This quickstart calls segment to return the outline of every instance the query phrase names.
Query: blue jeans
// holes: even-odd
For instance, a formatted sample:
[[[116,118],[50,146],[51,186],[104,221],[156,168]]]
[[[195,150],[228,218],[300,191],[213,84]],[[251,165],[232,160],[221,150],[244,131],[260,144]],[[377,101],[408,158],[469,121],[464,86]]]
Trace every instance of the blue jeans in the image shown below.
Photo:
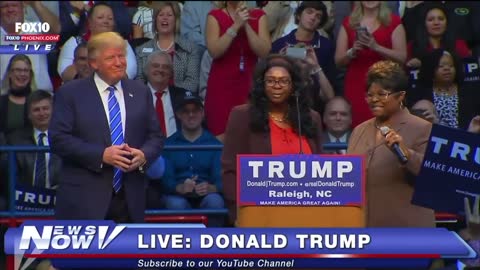
[[[225,207],[223,198],[220,194],[216,193],[210,193],[203,197],[197,198],[187,198],[182,196],[176,195],[167,195],[165,201],[165,205],[167,209],[177,210],[190,209],[193,207],[201,209],[221,209]],[[208,217],[208,227],[222,227],[224,224],[224,216],[220,215],[213,215]]]

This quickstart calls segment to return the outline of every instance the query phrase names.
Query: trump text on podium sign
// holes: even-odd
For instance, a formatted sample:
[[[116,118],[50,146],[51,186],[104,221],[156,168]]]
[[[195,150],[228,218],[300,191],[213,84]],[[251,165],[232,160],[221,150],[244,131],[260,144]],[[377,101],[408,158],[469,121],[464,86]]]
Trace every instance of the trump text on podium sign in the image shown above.
[[[239,155],[237,161],[238,170],[237,193],[239,205],[244,206],[252,205],[261,206],[305,206],[354,205],[358,206],[363,205],[364,195],[364,186],[363,163],[362,157],[356,156],[312,155]]]

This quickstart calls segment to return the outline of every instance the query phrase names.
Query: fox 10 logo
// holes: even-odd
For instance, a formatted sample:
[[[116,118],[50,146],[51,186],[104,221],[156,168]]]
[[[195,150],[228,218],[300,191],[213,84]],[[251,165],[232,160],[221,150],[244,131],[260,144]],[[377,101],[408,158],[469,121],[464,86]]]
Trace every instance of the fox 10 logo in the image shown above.
[[[4,36],[4,40],[1,42],[5,45],[0,45],[0,54],[47,54],[54,49],[54,43],[60,40],[60,34],[50,34],[51,26],[46,22],[15,22],[15,34],[8,34]],[[34,42],[37,44],[28,44]]]
[[[22,32],[25,33],[38,33],[42,34],[42,33],[46,34],[50,32],[50,26],[48,23],[44,22],[33,22],[35,23],[25,22],[21,23],[16,21],[15,26],[15,32],[18,33]]]

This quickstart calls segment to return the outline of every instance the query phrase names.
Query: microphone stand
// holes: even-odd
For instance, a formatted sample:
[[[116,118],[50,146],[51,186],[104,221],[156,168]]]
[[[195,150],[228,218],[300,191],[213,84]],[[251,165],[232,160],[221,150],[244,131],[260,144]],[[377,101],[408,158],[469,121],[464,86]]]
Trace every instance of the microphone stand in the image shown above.
[[[299,95],[300,95],[298,90],[296,90],[295,93],[296,104],[297,120],[297,125],[299,137],[299,154],[303,154],[302,139],[301,119],[301,117],[299,103]]]

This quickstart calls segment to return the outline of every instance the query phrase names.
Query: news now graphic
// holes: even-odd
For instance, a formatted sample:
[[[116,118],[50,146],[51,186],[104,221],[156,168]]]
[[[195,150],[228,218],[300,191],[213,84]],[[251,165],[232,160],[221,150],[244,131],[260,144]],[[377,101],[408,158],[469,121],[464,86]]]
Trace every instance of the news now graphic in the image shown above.
[[[392,267],[401,268],[414,267],[423,268],[429,265],[431,259],[442,258],[476,258],[476,253],[457,234],[442,228],[415,229],[411,228],[392,229],[384,228],[357,229],[353,228],[323,229],[291,228],[205,228],[203,224],[115,224],[109,221],[26,221],[20,228],[9,228],[5,236],[5,253],[28,258],[23,265],[16,264],[15,269],[23,269],[36,258],[50,258],[56,268],[78,267],[83,268],[126,268],[147,267],[207,269],[249,267],[257,268],[262,267],[322,268],[329,267]]]
[[[363,160],[361,156],[344,155],[340,156],[326,155],[239,155],[237,159],[238,172],[237,187],[237,200],[239,205],[244,206],[252,205],[259,206],[339,206],[344,205],[359,206],[364,204],[364,187]]]

